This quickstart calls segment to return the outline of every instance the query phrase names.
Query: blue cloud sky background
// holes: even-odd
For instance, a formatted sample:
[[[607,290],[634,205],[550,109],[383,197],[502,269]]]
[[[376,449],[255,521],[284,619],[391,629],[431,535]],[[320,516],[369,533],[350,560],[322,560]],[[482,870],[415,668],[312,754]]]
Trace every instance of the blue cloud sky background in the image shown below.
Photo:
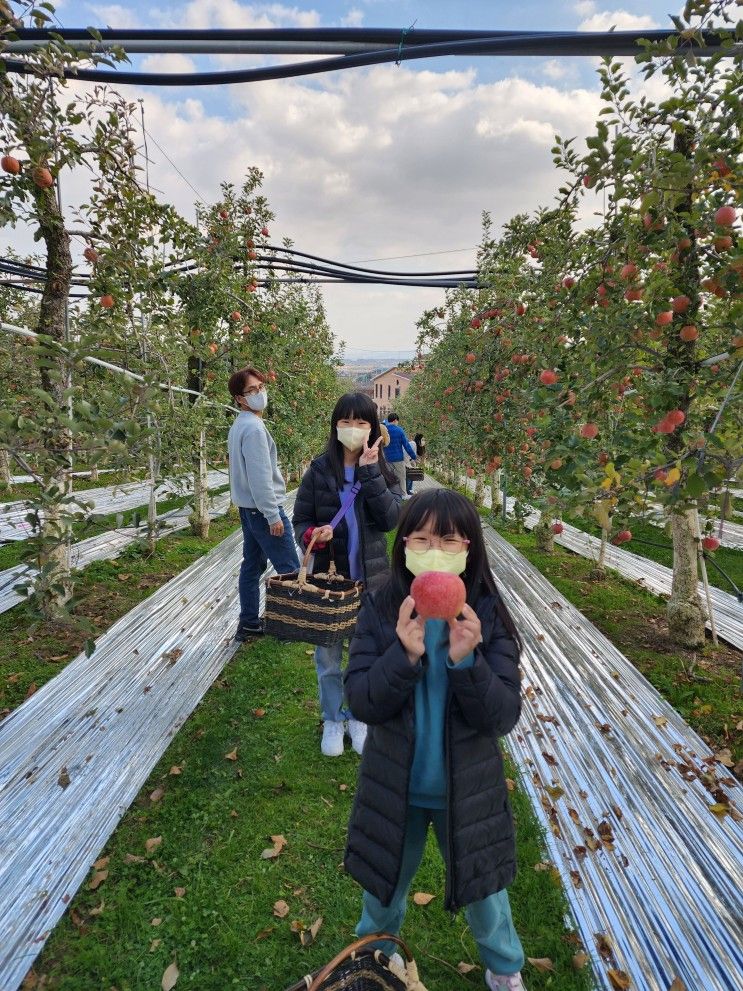
[[[589,59],[507,58],[442,58],[231,87],[176,89],[126,86],[127,97],[144,100],[146,126],[161,147],[150,147],[151,182],[188,216],[193,216],[194,192],[167,160],[166,154],[206,201],[217,199],[220,179],[238,182],[248,166],[257,165],[265,174],[264,190],[277,216],[271,237],[290,236],[298,249],[349,262],[421,254],[387,264],[408,269],[461,268],[473,263],[483,210],[490,211],[496,224],[552,201],[560,180],[550,161],[554,134],[583,137],[592,131],[600,104],[595,62]],[[98,3],[87,0],[57,0],[57,18],[65,26],[234,28],[328,26],[576,30],[638,29],[669,26],[667,5],[661,0],[574,0],[565,3],[536,0],[455,3],[366,0],[256,4],[233,0]],[[366,349],[395,352],[413,347],[416,317],[442,295],[429,289],[331,286],[323,290],[332,327],[352,356]],[[134,65],[162,72],[267,63],[263,57],[161,55],[133,58]]]

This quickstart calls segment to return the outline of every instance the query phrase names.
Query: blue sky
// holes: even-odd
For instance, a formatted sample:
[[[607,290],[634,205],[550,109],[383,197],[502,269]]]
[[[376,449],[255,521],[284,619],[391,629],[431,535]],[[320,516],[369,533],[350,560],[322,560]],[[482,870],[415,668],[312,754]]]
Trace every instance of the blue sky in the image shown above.
[[[592,131],[600,104],[594,60],[529,58],[445,58],[347,71],[297,79],[218,88],[161,89],[126,86],[127,96],[144,100],[146,126],[160,147],[151,148],[151,181],[188,216],[193,216],[194,187],[208,203],[217,199],[221,179],[238,182],[248,166],[257,165],[265,174],[264,190],[277,216],[272,236],[290,236],[299,249],[350,262],[412,255],[388,268],[461,268],[473,262],[482,211],[490,211],[496,224],[552,201],[560,181],[549,156],[555,133],[582,138]],[[239,0],[163,0],[155,6],[142,0],[116,4],[86,0],[57,0],[58,19],[64,26],[161,27],[338,26],[501,29],[596,30],[668,26],[667,4],[658,0],[596,0],[446,3],[363,0],[257,4]],[[328,287],[324,292],[331,326],[352,354],[365,349],[408,349],[414,344],[416,319],[424,308],[439,303],[442,293],[427,289]],[[264,64],[263,58],[165,56],[133,58],[135,65],[165,71]]]

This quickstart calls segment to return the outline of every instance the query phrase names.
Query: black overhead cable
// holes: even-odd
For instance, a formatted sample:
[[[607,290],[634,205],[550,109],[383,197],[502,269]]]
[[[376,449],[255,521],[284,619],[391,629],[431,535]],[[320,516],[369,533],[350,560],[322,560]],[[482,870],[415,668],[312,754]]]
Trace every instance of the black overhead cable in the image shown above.
[[[683,38],[674,30],[599,32],[487,32],[467,33],[441,32],[437,41],[421,40],[423,32],[407,30],[388,32],[380,43],[388,47],[296,63],[231,71],[175,73],[169,74],[79,68],[76,64],[62,74],[88,81],[160,86],[199,86],[254,82],[303,76],[344,69],[433,57],[486,55],[513,56],[631,56],[640,53],[639,41],[663,42],[672,37],[680,41],[673,54],[710,55],[721,49],[723,36],[733,38],[731,30],[724,26],[714,30],[696,31],[691,38]],[[252,36],[265,42],[262,50],[275,55],[281,38],[286,38],[285,28],[279,31],[245,32],[245,38]],[[5,59],[5,70],[12,73],[37,74],[39,69],[24,61]],[[18,42],[51,40],[48,32],[26,29],[17,31]],[[104,48],[133,37],[133,32],[107,31]],[[722,49],[723,55],[735,55],[741,49],[739,44]],[[311,39],[305,31],[296,28],[294,34],[295,40]],[[212,31],[191,33],[207,41],[212,35]],[[357,29],[357,41],[363,41],[365,29]],[[81,29],[72,29],[88,39],[91,34]],[[57,32],[65,38],[70,32]],[[334,37],[329,30],[324,37]]]

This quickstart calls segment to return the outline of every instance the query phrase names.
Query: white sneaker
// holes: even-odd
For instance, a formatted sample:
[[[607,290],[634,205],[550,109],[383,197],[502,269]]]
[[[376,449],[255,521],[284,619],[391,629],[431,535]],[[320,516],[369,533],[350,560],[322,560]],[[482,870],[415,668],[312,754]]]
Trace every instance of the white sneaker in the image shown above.
[[[486,986],[492,991],[528,991],[522,980],[520,972],[515,974],[507,975],[500,975],[492,973],[490,970],[486,970],[485,979]]]
[[[353,748],[358,754],[362,754],[367,732],[367,725],[361,721],[351,718],[348,721],[348,729]]]
[[[321,743],[321,752],[324,756],[333,757],[342,755],[344,751],[344,725],[343,721],[333,721],[325,720],[323,726],[323,731]]]

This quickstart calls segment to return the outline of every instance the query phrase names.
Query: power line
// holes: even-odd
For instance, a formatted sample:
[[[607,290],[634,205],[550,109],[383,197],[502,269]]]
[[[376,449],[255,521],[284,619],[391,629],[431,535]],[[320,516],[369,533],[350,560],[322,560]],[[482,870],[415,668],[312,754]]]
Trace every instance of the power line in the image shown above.
[[[391,260],[399,260],[411,258],[434,256],[435,255],[445,255],[453,253],[458,253],[476,251],[476,247],[471,248],[453,249],[446,251],[436,251],[421,253],[411,254],[400,256],[387,256],[376,258],[371,258],[356,260],[353,264]]]
[[[151,140],[167,160],[177,173],[198,197],[199,202],[206,204],[207,200],[193,185],[190,181],[181,171],[153,136],[144,126],[144,121],[142,125],[144,135]]]

